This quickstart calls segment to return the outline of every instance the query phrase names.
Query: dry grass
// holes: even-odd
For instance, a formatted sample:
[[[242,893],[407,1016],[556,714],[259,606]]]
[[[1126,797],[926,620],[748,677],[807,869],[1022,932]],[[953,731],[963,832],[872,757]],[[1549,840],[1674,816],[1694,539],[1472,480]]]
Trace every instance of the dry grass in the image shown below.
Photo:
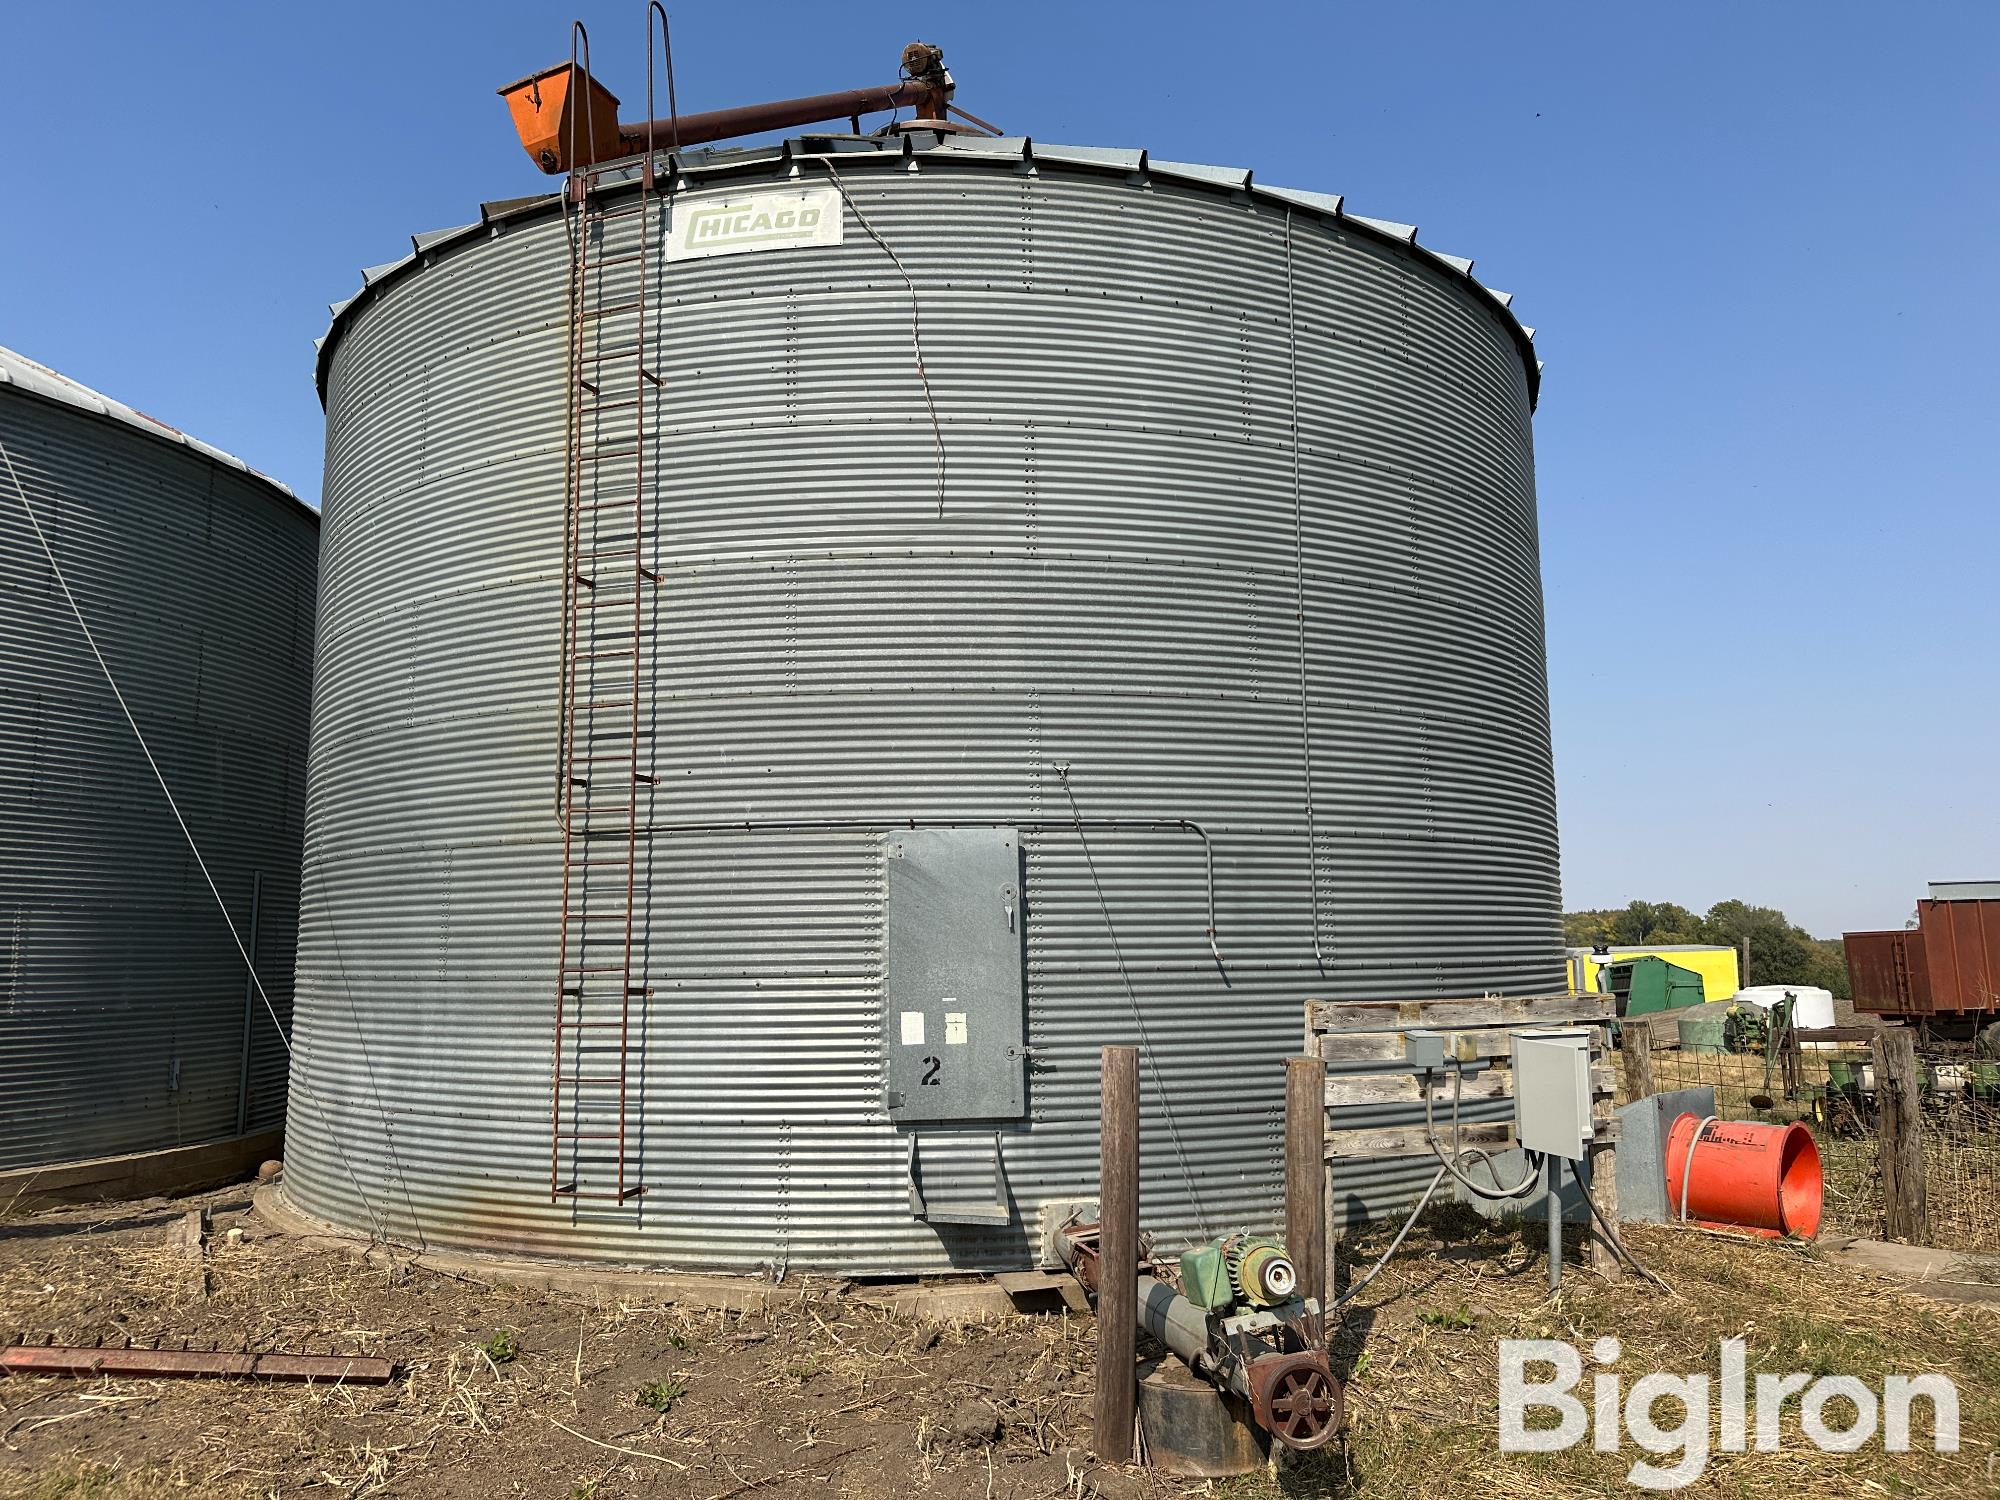
[[[0,1383],[0,1494],[43,1500],[129,1500],[138,1496],[615,1500],[936,1496],[946,1500],[1142,1500],[1276,1496],[1596,1496],[1620,1490],[1628,1455],[1501,1456],[1493,1439],[1498,1338],[1624,1339],[1623,1369],[1713,1370],[1720,1337],[1744,1336],[1763,1367],[1854,1372],[1876,1382],[1885,1371],[1933,1367],[1954,1375],[1964,1395],[1966,1451],[1959,1456],[1787,1453],[1722,1457],[1694,1494],[1770,1500],[1822,1495],[1986,1493],[1986,1458],[1999,1427],[2000,1313],[1936,1305],[1838,1268],[1805,1250],[1635,1227],[1633,1248],[1680,1289],[1668,1298],[1641,1283],[1604,1284],[1573,1262],[1562,1298],[1547,1299],[1538,1224],[1519,1231],[1448,1212],[1432,1216],[1346,1319],[1335,1348],[1350,1383],[1351,1432],[1339,1453],[1223,1485],[1099,1467],[1087,1455],[1093,1324],[1070,1315],[919,1327],[832,1287],[772,1313],[748,1315],[488,1286],[405,1263],[371,1264],[264,1233],[218,1199],[218,1230],[235,1221],[255,1231],[243,1244],[212,1246],[212,1296],[193,1297],[164,1240],[171,1209],[38,1219],[0,1229],[0,1320],[83,1339],[99,1333],[383,1354],[403,1364],[404,1378],[379,1390],[130,1381]],[[641,1404],[648,1387],[677,1392],[656,1405]]]
[[[1572,1264],[1557,1298],[1547,1297],[1537,1222],[1512,1235],[1488,1228],[1459,1243],[1435,1239],[1417,1255],[1399,1257],[1368,1292],[1389,1284],[1377,1309],[1350,1323],[1339,1347],[1353,1371],[1349,1392],[1351,1432],[1344,1455],[1309,1462],[1292,1473],[1231,1482],[1223,1489],[1236,1500],[1279,1496],[1513,1497],[1518,1500],[1643,1493],[1626,1483],[1626,1469],[1641,1452],[1503,1455],[1496,1448],[1498,1339],[1556,1337],[1585,1348],[1607,1333],[1624,1344],[1617,1368],[1629,1380],[1651,1370],[1718,1373],[1720,1340],[1745,1338],[1751,1371],[1856,1374],[1878,1389],[1884,1373],[1937,1370],[1955,1378],[1963,1401],[1960,1454],[1821,1454],[1803,1442],[1791,1407],[1780,1453],[1714,1454],[1706,1475],[1682,1494],[1738,1500],[1803,1500],[1803,1496],[2000,1496],[1988,1468],[2000,1431],[2000,1312],[1931,1302],[1845,1272],[1808,1247],[1742,1241],[1664,1227],[1627,1226],[1630,1248],[1676,1288],[1671,1297],[1632,1280],[1610,1285]]]

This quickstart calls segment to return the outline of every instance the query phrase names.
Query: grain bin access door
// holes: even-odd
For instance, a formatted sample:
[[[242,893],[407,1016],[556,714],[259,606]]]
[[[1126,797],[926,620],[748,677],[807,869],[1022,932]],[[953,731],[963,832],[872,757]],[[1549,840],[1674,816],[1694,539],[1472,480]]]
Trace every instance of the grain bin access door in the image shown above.
[[[884,846],[887,880],[884,1040],[886,1106],[898,1125],[1013,1120],[1025,1115],[1022,857],[1017,829],[956,828],[914,830],[887,835]]]

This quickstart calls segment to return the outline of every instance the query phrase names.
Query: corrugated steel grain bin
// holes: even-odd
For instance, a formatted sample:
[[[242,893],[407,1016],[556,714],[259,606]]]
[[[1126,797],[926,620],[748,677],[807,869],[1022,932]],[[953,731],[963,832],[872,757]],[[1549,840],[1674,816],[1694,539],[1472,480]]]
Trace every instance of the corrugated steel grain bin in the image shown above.
[[[1537,364],[1505,301],[1402,227],[1345,215],[1334,197],[1261,188],[1243,171],[1150,161],[1144,153],[916,137],[886,142],[823,138],[666,164],[673,230],[628,214],[581,231],[603,280],[585,285],[586,353],[632,361],[579,394],[569,383],[571,227],[557,198],[494,207],[466,229],[425,236],[338,310],[319,363],[328,420],[325,572],[310,783],[295,1075],[315,1102],[293,1116],[284,1193],[304,1213],[407,1243],[663,1267],[891,1274],[1025,1264],[1041,1203],[1094,1191],[1099,1047],[1145,1046],[1144,1218],[1168,1243],[1277,1215],[1284,1056],[1299,1050],[1303,1000],[1559,992],[1564,975],[1530,428]],[[551,1092],[564,891],[558,715],[566,637],[565,416],[575,394],[601,455],[642,454],[652,588],[643,607],[636,955],[623,1117],[638,1198],[605,1204],[553,1192],[603,1165],[555,1142]],[[811,242],[682,255],[709,209],[822,213]],[[643,439],[607,415],[643,365],[655,415]],[[641,287],[653,319],[636,352],[608,331]],[[1387,1163],[1371,1189],[1400,1202],[1410,1167]],[[579,504],[625,505],[603,467]]]
[[[283,1041],[260,1003],[253,1005],[241,956],[43,554],[13,478],[0,468],[0,1102],[0,1167],[33,1166],[199,1143],[282,1126],[287,1075]],[[289,1013],[296,929],[319,518],[290,492],[232,458],[9,351],[0,350],[0,433],[29,504],[243,934],[282,1021]]]

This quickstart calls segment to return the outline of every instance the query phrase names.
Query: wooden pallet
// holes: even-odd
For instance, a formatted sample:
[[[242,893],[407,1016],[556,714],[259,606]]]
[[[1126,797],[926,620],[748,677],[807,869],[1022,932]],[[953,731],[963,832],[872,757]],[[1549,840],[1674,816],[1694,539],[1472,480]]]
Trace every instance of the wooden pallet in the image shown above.
[[[1460,1097],[1469,1102],[1512,1098],[1511,1036],[1517,1031],[1576,1026],[1593,1027],[1591,1075],[1594,1140],[1587,1153],[1594,1201],[1610,1222],[1616,1223],[1616,1066],[1610,1049],[1608,1025],[1616,1017],[1612,996],[1582,993],[1530,997],[1479,997],[1424,1001],[1306,1002],[1305,1051],[1332,1064],[1380,1064],[1369,1071],[1329,1074],[1326,1087],[1328,1118],[1324,1149],[1330,1177],[1340,1159],[1432,1156],[1423,1125],[1395,1127],[1341,1127],[1336,1112],[1348,1106],[1421,1102],[1419,1076],[1399,1066],[1405,1054],[1403,1033],[1414,1029],[1442,1033],[1446,1058],[1481,1065],[1461,1079]],[[1511,1120],[1465,1124],[1459,1139],[1487,1150],[1505,1150],[1517,1145]],[[1593,1264],[1615,1275],[1616,1258],[1593,1231]],[[1327,1202],[1336,1201],[1330,1179]]]

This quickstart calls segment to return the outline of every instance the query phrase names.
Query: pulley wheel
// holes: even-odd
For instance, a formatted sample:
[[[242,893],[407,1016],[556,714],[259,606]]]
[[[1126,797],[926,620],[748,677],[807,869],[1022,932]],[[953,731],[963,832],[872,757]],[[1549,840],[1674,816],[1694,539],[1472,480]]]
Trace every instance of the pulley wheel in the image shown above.
[[[1327,1371],[1313,1363],[1298,1362],[1279,1370],[1269,1382],[1263,1403],[1268,1429],[1276,1440],[1293,1450],[1310,1451],[1327,1443],[1341,1427],[1345,1406],[1339,1386]]]

